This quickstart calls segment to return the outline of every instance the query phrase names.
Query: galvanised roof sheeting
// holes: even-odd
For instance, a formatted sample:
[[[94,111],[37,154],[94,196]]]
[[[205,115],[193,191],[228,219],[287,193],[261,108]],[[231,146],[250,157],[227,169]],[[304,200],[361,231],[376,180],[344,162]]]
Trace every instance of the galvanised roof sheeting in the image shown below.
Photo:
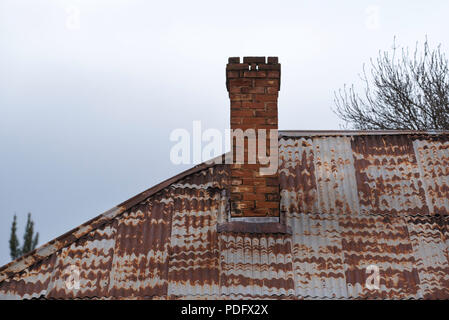
[[[241,299],[254,298],[309,299],[313,298],[334,299],[449,299],[449,141],[447,133],[396,132],[392,134],[351,132],[307,133],[281,132],[279,147],[281,208],[292,234],[217,232],[217,224],[228,221],[229,205],[228,193],[229,177],[227,165],[202,165],[152,188],[25,256],[0,269],[0,299],[40,298],[53,299],[70,298],[109,299]],[[378,266],[380,273],[380,289],[370,290],[366,287],[367,269],[371,265]],[[79,269],[80,288],[68,288],[67,282],[72,265]]]

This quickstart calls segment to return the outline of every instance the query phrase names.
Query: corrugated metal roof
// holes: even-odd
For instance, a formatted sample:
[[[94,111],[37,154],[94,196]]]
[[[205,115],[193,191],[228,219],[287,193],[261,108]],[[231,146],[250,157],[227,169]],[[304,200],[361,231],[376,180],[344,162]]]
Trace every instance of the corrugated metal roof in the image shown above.
[[[239,296],[247,298],[259,298],[279,296],[294,296],[294,283],[292,265],[292,248],[291,237],[283,234],[259,234],[237,233],[223,233],[220,238],[221,266],[221,294],[224,296]]]
[[[355,161],[354,162],[360,206],[360,212],[364,214],[374,213],[385,214],[397,214],[426,215],[430,213],[426,203],[426,197],[413,147],[413,143],[408,135],[396,135],[394,136],[354,136],[351,142]]]
[[[445,133],[399,132],[281,132],[279,144],[281,209],[293,234],[217,232],[217,224],[228,221],[228,167],[224,165],[200,165],[144,192],[0,269],[0,298],[25,299],[35,298],[58,299],[62,298],[119,299],[236,299],[256,298],[309,299],[313,298],[332,299],[414,299],[449,298],[449,135]],[[377,265],[380,271],[380,290],[368,290],[366,282],[368,265]],[[79,269],[80,289],[69,289],[66,284],[72,264]]]

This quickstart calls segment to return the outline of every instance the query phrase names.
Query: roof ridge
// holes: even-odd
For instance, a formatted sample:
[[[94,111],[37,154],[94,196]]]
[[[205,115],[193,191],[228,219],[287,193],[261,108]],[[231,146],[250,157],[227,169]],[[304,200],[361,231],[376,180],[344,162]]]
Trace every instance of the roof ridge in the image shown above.
[[[279,136],[283,137],[308,136],[319,136],[340,135],[344,136],[347,135],[351,136],[358,135],[449,135],[449,130],[428,130],[424,131],[414,130],[278,130]]]

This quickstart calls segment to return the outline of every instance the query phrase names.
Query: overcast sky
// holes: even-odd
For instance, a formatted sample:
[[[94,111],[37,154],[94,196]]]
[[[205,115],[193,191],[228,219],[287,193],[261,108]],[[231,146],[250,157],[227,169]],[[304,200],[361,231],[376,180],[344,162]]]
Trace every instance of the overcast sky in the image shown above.
[[[169,139],[170,132],[177,128],[191,129],[193,120],[201,120],[204,129],[211,128],[223,130],[229,126],[229,103],[225,86],[225,65],[229,56],[278,56],[282,67],[282,81],[279,102],[279,129],[339,129],[340,121],[331,111],[334,90],[357,81],[363,65],[380,50],[390,50],[395,35],[398,45],[412,46],[427,35],[432,46],[441,42],[444,51],[448,51],[449,1],[229,1],[72,0],[0,0],[0,266],[10,261],[8,245],[10,226],[14,212],[18,215],[20,241],[23,233],[27,212],[31,212],[40,235],[40,245],[60,235],[138,193],[189,167],[171,165],[169,154],[172,143]]]

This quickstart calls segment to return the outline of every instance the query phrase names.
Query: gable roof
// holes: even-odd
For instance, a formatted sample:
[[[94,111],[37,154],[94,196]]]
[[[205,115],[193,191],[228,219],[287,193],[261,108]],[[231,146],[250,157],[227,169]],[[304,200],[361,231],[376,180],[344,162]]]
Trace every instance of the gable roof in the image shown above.
[[[379,297],[424,298],[434,295],[449,297],[449,276],[447,243],[449,203],[449,145],[448,132],[281,131],[279,143],[281,208],[287,215],[287,222],[295,232],[292,236],[279,234],[254,235],[216,232],[216,224],[227,219],[227,196],[228,174],[226,165],[201,164],[141,193],[0,269],[0,297],[20,298],[43,297],[47,298],[70,297],[134,298],[179,297],[315,297],[332,298],[367,297],[371,294],[363,291],[364,267],[369,262],[376,263],[389,272],[389,277]],[[84,286],[78,291],[68,292],[64,287],[64,270],[72,264],[80,266]],[[243,249],[253,258],[249,262],[242,254]],[[359,240],[366,245],[360,248]]]
[[[119,204],[75,228],[16,259],[1,267],[0,268],[0,282],[12,275],[19,272],[28,267],[44,259],[50,255],[74,242],[94,230],[111,221],[118,216],[135,205],[174,183],[190,175],[213,166],[213,163],[201,163],[174,176],[142,192]]]

